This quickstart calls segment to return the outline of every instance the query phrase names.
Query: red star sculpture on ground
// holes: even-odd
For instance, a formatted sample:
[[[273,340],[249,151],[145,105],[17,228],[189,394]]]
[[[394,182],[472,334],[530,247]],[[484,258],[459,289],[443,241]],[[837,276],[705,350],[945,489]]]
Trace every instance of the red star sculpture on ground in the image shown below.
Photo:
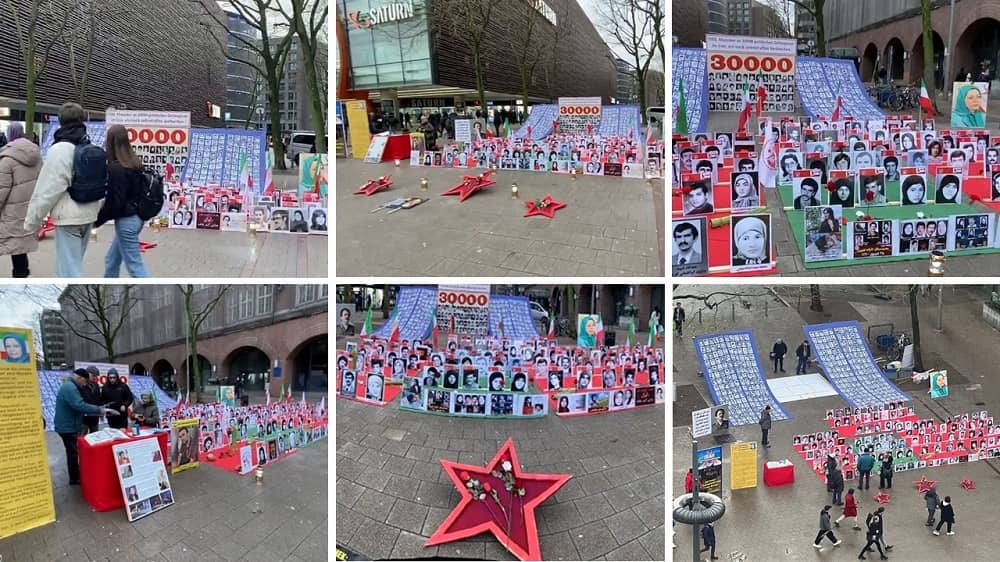
[[[381,190],[386,189],[393,183],[389,176],[382,176],[373,180],[369,180],[362,186],[355,191],[354,194],[362,194],[367,196],[371,196]]]
[[[525,203],[527,210],[524,216],[525,218],[537,215],[543,216],[552,219],[556,211],[566,207],[566,203],[554,200],[551,195],[547,195],[541,199],[541,204],[538,204],[534,201],[528,201]]]
[[[936,481],[927,479],[926,476],[922,476],[920,480],[912,482],[917,488],[919,493],[924,493],[930,490],[934,486],[936,485]]]
[[[967,491],[971,491],[976,489],[975,481],[964,477],[960,484],[961,487]]]
[[[491,169],[477,176],[463,176],[462,182],[442,193],[443,196],[452,195],[460,195],[460,202],[464,202],[467,198],[476,192],[484,188],[495,184],[497,182],[490,178],[494,170]]]
[[[566,474],[542,474],[521,472],[513,440],[509,438],[485,467],[473,466],[442,459],[441,464],[461,495],[461,501],[428,540],[425,547],[468,538],[487,531],[492,533],[504,547],[520,560],[541,560],[534,509],[551,496],[573,476]],[[517,486],[525,490],[525,494],[521,497],[506,491],[503,480],[492,475],[492,471],[502,471],[504,461],[509,461]],[[478,480],[483,487],[489,486],[496,493],[502,504],[502,509],[488,492],[484,500],[475,498],[466,483],[470,480]],[[505,513],[510,513],[510,523],[508,527]]]
[[[880,491],[873,497],[874,501],[880,504],[885,504],[890,503],[890,494]]]

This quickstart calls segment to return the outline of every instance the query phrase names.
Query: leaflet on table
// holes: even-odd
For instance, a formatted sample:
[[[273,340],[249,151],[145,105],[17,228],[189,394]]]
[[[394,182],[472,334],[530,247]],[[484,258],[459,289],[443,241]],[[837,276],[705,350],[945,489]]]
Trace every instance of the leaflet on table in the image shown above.
[[[112,428],[106,428],[99,431],[86,435],[84,438],[90,445],[111,441],[126,439],[130,437],[120,430]]]

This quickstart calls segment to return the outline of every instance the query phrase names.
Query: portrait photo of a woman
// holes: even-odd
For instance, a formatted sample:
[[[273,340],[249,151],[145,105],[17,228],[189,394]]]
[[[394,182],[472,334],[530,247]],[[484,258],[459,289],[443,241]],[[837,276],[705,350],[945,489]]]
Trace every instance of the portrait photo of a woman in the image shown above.
[[[3,353],[2,360],[7,363],[28,363],[30,360],[30,356],[26,342],[23,336],[15,334],[8,334],[3,337]]]

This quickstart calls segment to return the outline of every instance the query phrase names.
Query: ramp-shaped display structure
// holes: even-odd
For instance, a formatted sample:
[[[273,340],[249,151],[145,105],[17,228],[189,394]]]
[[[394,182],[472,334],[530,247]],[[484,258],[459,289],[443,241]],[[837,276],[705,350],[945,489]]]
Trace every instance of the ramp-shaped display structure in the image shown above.
[[[875,361],[858,322],[852,321],[805,326],[804,331],[812,347],[812,351],[830,382],[839,393],[853,406],[865,406],[912,400],[910,396],[900,390],[887,379],[884,372]]]
[[[89,121],[85,123],[87,130],[87,135],[92,144],[102,147],[105,145],[105,136],[106,124],[102,121]],[[43,159],[46,157],[48,149],[54,144],[54,137],[55,133],[59,128],[58,117],[51,117],[49,122],[45,129],[44,135],[41,142],[40,151]]]
[[[543,139],[552,133],[553,127],[552,122],[558,119],[558,106],[555,104],[541,104],[532,106],[532,107],[527,119],[516,131],[512,131],[511,138],[524,138],[528,137],[528,127],[531,126],[531,132],[530,139],[537,140]]]
[[[603,137],[610,137],[614,136],[626,138],[631,130],[634,140],[642,139],[641,126],[641,115],[638,106],[630,105],[603,105],[602,110],[601,120],[597,133]]]
[[[772,421],[786,420],[792,417],[781,405],[768,386],[751,331],[736,331],[695,337],[694,342],[697,355],[715,405],[729,405],[730,426],[758,424],[764,406],[771,405]]]
[[[39,375],[39,385],[42,403],[42,409],[47,431],[53,431],[56,399],[59,388],[65,379],[72,375],[71,371],[60,371],[40,370]],[[134,396],[139,400],[142,393],[151,391],[161,413],[177,405],[177,401],[164,392],[150,376],[128,375],[128,384]]]
[[[232,185],[260,194],[264,189],[263,182],[267,165],[267,146],[266,133],[262,131],[235,129],[191,129],[187,163],[181,175],[181,182],[191,182],[197,185],[213,184]]]
[[[834,111],[837,95],[842,97],[841,114],[852,116],[855,120],[882,119],[886,116],[872,100],[861,81],[853,62],[848,60],[799,56],[796,61],[796,87],[803,108],[813,119],[818,115],[823,115],[829,118]]]
[[[531,309],[529,299],[523,296],[491,295],[490,299],[489,312],[490,335],[497,337],[503,336],[511,340],[527,340],[537,338],[539,334],[531,315]],[[501,331],[499,322],[504,323]]]
[[[398,319],[400,330],[400,338],[409,340],[426,338],[430,334],[433,313],[437,300],[437,286],[401,286],[397,296],[396,307],[392,312],[389,319],[378,328],[374,333],[376,337],[387,339],[391,336],[394,322]],[[439,326],[440,333],[446,333],[447,326]]]
[[[707,54],[705,49],[675,48],[672,51],[672,112],[667,122],[673,123],[679,106],[680,84],[683,83],[687,113],[688,133],[703,132],[707,129],[708,119],[708,87]]]

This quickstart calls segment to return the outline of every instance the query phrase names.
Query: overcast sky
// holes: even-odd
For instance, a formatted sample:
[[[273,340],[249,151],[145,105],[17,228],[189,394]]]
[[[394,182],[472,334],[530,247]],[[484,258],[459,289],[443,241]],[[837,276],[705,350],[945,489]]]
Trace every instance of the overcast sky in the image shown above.
[[[1,322],[4,326],[37,329],[37,321],[43,309],[60,307],[57,299],[64,286],[60,285],[33,285],[28,287],[7,285],[0,288],[0,310],[4,310],[4,317]]]
[[[602,28],[600,18],[597,11],[597,6],[607,2],[599,0],[576,0],[587,14],[597,31],[604,39],[615,55],[630,62],[630,58],[627,54]],[[651,64],[651,68],[663,72],[663,64],[659,61],[654,59]]]

